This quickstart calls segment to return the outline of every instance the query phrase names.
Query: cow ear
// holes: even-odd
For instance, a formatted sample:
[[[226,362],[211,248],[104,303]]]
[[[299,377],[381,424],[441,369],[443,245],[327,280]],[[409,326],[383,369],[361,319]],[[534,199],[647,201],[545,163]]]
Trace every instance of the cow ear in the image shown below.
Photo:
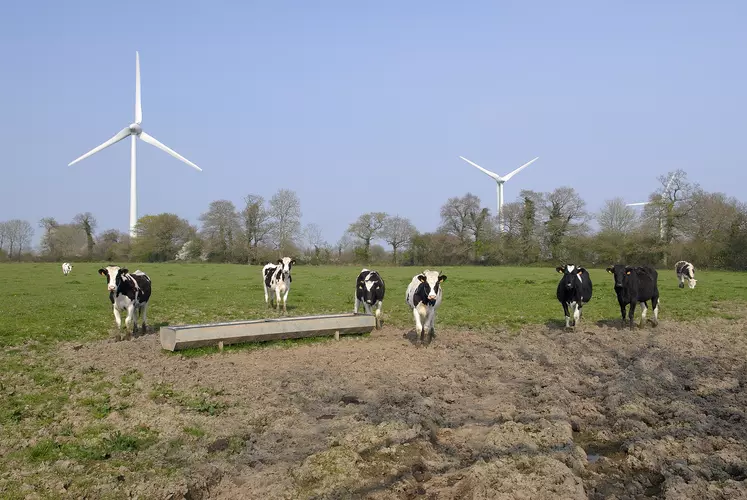
[[[105,269],[101,268],[97,271],[99,272],[97,273],[103,276],[107,276],[107,271]]]
[[[281,264],[283,264],[283,260],[282,259],[278,259],[277,264],[283,265]]]
[[[426,277],[425,276],[421,274],[422,275],[418,275],[418,279],[421,283],[426,281]]]
[[[585,270],[586,272],[586,269],[582,267],[579,267],[577,271],[577,275],[581,275]]]
[[[124,268],[120,270],[121,274],[125,275],[129,273],[129,270],[126,268]]]
[[[608,267],[607,266],[606,271],[611,274],[613,271],[613,267]]]
[[[445,275],[441,275],[440,274],[438,282],[439,281],[440,282],[445,282],[447,278],[447,276]]]
[[[290,261],[290,264],[295,265],[293,264],[297,264],[296,263],[295,259],[294,259]]]
[[[555,268],[558,273],[562,273],[563,271],[563,267],[559,266]]]

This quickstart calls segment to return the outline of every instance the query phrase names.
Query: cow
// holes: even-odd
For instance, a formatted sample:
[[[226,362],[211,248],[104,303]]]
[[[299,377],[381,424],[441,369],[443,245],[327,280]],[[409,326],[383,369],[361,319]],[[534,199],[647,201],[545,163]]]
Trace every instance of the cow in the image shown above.
[[[127,315],[125,321],[125,337],[129,340],[131,336],[129,331],[131,327],[133,333],[137,332],[138,315],[141,319],[141,332],[146,333],[146,323],[147,309],[151,293],[151,281],[147,274],[139,270],[129,274],[128,269],[111,265],[97,270],[99,274],[107,278],[107,287],[117,327],[117,332],[114,339],[119,341],[122,324],[120,310],[127,310]]]
[[[585,268],[576,266],[572,264],[565,265],[556,267],[556,272],[564,274],[557,286],[557,298],[563,307],[565,318],[565,327],[568,328],[572,326],[575,328],[582,315],[582,308],[584,304],[589,302],[592,297],[593,286],[588,272]]]
[[[679,283],[679,288],[684,288],[685,284],[684,283],[687,278],[689,288],[694,289],[696,285],[697,281],[694,277],[694,267],[692,263],[685,261],[678,261],[675,265],[675,269]]]
[[[62,271],[64,275],[68,275],[72,270],[72,264],[68,263],[69,262],[64,262],[62,265]]]
[[[659,302],[658,279],[658,273],[653,267],[649,266],[632,267],[621,264],[617,264],[605,269],[614,276],[614,288],[620,306],[623,326],[625,325],[626,305],[630,305],[628,316],[630,329],[633,329],[633,321],[636,304],[640,303],[642,308],[640,326],[643,327],[648,307],[647,303],[650,299],[654,315],[653,326],[658,325]]]
[[[441,284],[446,281],[447,276],[442,274],[438,271],[425,270],[424,272],[413,277],[406,291],[406,303],[412,309],[415,321],[416,329],[416,334],[420,334],[420,343],[424,342],[426,330],[428,331],[428,344],[433,338],[436,315],[436,311],[442,302],[443,294]]]
[[[358,314],[359,305],[362,303],[367,314],[371,314],[371,307],[376,306],[375,316],[376,326],[377,330],[381,328],[381,318],[383,301],[385,293],[385,283],[377,271],[371,270],[364,268],[357,277],[356,284],[354,308],[354,314]]]
[[[291,275],[291,266],[297,262],[288,256],[278,260],[277,264],[269,263],[264,266],[262,270],[262,275],[264,283],[265,303],[271,306],[271,300],[268,292],[274,291],[275,297],[275,309],[279,310],[280,299],[282,294],[283,308],[283,312],[286,312],[286,304],[292,280]]]

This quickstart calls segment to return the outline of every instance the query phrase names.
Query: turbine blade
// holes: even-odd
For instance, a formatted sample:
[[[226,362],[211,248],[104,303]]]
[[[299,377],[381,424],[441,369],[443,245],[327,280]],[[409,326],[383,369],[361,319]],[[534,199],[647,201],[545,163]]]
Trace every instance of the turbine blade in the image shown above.
[[[500,176],[497,174],[493,172],[489,171],[469,160],[461,156],[460,157],[460,158],[477,168],[489,176],[497,181],[501,180]]]
[[[132,134],[128,126],[119,132],[114,136],[105,142],[68,164],[70,166],[110,146],[118,142]]]
[[[642,206],[652,203],[650,202],[639,202],[637,203],[631,203],[625,205],[627,206]]]
[[[532,160],[526,163],[515,170],[504,176],[503,177],[503,181],[507,181],[511,178],[516,174],[534,162],[539,158],[537,157]]]
[[[139,54],[136,50],[136,93],[135,116],[135,124],[141,124],[142,120],[142,113],[141,94],[140,71]]]
[[[142,132],[139,137],[146,142],[166,152],[172,156],[178,159],[201,172],[202,169],[182,156],[177,153],[154,138],[145,132]]]

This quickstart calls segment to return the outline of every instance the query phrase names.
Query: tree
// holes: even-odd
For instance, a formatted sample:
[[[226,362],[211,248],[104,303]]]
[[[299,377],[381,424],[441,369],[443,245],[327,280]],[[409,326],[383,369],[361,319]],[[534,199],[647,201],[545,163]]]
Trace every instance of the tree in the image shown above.
[[[397,259],[398,251],[403,245],[407,245],[411,240],[413,236],[418,233],[415,227],[407,218],[397,216],[386,218],[382,231],[382,237],[388,244],[392,246],[393,256],[393,261],[396,266],[398,262]]]
[[[613,199],[605,201],[605,205],[601,210],[597,218],[601,231],[615,234],[627,233],[634,229],[637,216],[635,210],[625,204],[622,198],[618,197]]]
[[[583,233],[586,228],[585,223],[589,217],[585,209],[585,202],[573,188],[564,186],[556,189],[547,195],[545,203],[547,236],[548,248],[552,259],[557,260],[562,258],[562,249],[561,245],[565,237],[574,232]]]
[[[229,261],[232,248],[233,250],[234,236],[240,231],[239,216],[236,212],[235,204],[228,200],[218,200],[210,203],[208,211],[202,214],[199,219],[202,223],[201,230],[208,244],[208,253],[211,259],[221,262]]]
[[[381,232],[388,214],[381,212],[372,212],[370,213],[362,214],[359,218],[348,227],[348,233],[361,240],[362,246],[362,257],[364,262],[368,262],[370,258],[370,251],[371,241],[381,235]]]
[[[244,233],[249,253],[249,261],[253,264],[258,263],[258,248],[260,244],[264,242],[269,233],[271,228],[270,221],[271,215],[265,206],[265,202],[263,197],[250,194],[244,198],[245,205],[240,214],[244,229]]]
[[[115,229],[104,230],[97,238],[95,255],[97,259],[111,262],[123,260],[127,260],[129,249],[130,238],[128,233],[124,233]]]
[[[293,239],[298,237],[301,226],[301,215],[300,200],[295,192],[287,189],[281,189],[270,199],[270,214],[272,222],[272,226],[271,230],[274,242],[278,251],[278,256],[283,256],[287,250],[293,246]]]
[[[480,201],[478,197],[468,192],[465,196],[449,198],[446,203],[442,206],[440,211],[441,221],[439,232],[456,236],[463,243],[468,243],[470,240],[470,229],[472,222],[472,214],[477,214],[480,210]]]
[[[137,260],[152,262],[161,262],[175,259],[177,254],[186,242],[194,237],[196,230],[185,220],[174,214],[163,213],[156,215],[149,215],[141,217],[136,224],[136,238],[132,246],[132,257]]]
[[[87,245],[88,259],[93,260],[93,249],[95,244],[93,235],[97,226],[97,222],[94,216],[90,212],[86,212],[75,215],[72,223],[78,225],[85,232],[87,240]]]
[[[23,249],[30,247],[30,243],[34,233],[32,225],[27,221],[18,219],[14,219],[3,223],[2,227],[3,235],[3,240],[7,240],[8,244],[8,255],[9,259],[13,259],[14,253],[20,262]]]

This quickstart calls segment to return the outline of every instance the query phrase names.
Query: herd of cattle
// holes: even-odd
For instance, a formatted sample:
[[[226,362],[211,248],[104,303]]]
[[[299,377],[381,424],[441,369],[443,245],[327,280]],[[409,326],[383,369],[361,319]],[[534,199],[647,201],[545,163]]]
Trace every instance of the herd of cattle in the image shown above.
[[[146,332],[146,313],[151,291],[151,281],[147,274],[139,270],[132,273],[118,266],[108,266],[97,271],[107,279],[107,287],[117,327],[117,339],[122,326],[121,311],[126,310],[125,337],[130,339],[130,332],[138,332],[137,322],[141,319],[141,331]],[[649,300],[653,313],[653,323],[657,325],[659,309],[658,272],[651,266],[634,267],[618,264],[606,269],[614,278],[614,285],[624,325],[627,308],[630,329],[634,327],[633,317],[637,304],[641,304],[641,327],[646,320]],[[429,343],[434,333],[436,312],[442,301],[443,295],[441,284],[446,281],[446,276],[437,271],[426,270],[413,277],[406,290],[405,301],[412,311],[415,323],[415,330],[423,343],[427,334]],[[567,328],[576,325],[582,316],[582,307],[592,299],[592,283],[587,269],[570,264],[557,267],[556,271],[563,274],[557,288],[557,298],[562,305]],[[377,328],[381,328],[382,307],[385,294],[385,282],[377,271],[364,269],[358,275],[355,285],[354,313],[358,313],[361,304],[370,315],[373,309]],[[266,305],[271,306],[274,298],[274,308],[279,311],[281,299],[284,313],[292,279],[291,270],[295,260],[286,256],[275,263],[269,263],[262,268],[262,275]],[[674,266],[681,289],[686,280],[690,289],[695,288],[694,265],[686,261],[680,261]],[[62,266],[63,274],[68,275],[72,269],[72,265],[66,261]]]

